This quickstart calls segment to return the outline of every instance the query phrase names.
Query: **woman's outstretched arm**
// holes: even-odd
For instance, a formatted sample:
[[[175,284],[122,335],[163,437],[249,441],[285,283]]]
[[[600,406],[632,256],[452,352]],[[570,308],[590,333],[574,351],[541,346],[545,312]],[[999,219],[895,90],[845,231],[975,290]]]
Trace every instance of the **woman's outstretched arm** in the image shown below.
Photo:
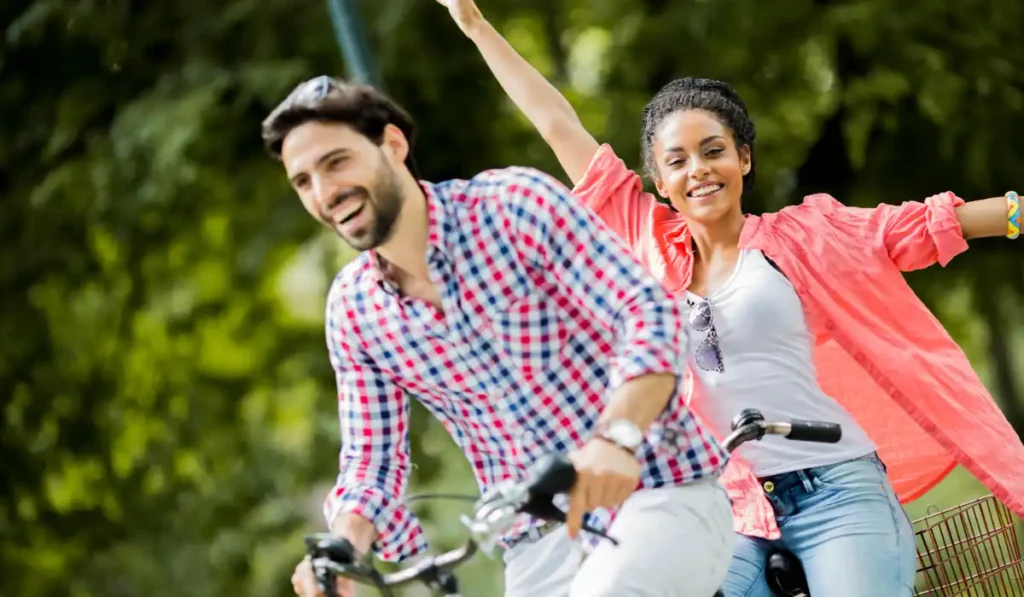
[[[827,195],[814,195],[805,200],[805,205],[829,215],[832,222],[848,238],[857,239],[866,245],[882,246],[894,263],[904,272],[929,267],[937,263],[944,266],[954,257],[968,248],[966,240],[985,237],[1008,236],[1010,231],[1008,223],[1013,218],[1019,230],[1020,215],[1017,197],[996,197],[967,202],[949,191],[929,197],[923,201],[909,201],[898,205],[882,204],[874,208],[847,207]]]

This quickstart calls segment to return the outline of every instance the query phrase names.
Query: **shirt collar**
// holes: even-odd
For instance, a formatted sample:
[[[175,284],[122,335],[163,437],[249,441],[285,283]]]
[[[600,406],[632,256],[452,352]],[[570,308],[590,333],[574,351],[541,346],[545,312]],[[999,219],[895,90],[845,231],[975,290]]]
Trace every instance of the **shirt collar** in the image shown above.
[[[680,246],[685,253],[692,256],[693,251],[690,231],[685,219],[680,216],[666,223],[663,232],[663,237],[668,244]]]
[[[450,205],[447,189],[424,181],[420,181],[420,186],[423,191],[427,204],[428,230],[428,251],[432,250],[440,255],[444,255],[444,240],[449,231],[448,224],[450,220],[447,213]]]
[[[663,229],[662,236],[667,243],[678,246],[684,251],[687,256],[692,257],[693,253],[692,237],[687,224],[684,218],[678,217],[666,223]],[[747,248],[752,243],[761,223],[761,218],[747,214],[740,234],[739,243],[740,249]]]

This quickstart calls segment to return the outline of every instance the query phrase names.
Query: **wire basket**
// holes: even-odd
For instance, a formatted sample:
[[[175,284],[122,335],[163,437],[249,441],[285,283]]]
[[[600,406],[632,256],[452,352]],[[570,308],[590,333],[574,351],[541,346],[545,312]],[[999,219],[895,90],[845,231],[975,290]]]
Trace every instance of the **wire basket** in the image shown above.
[[[917,597],[1014,597],[1024,595],[1024,571],[1014,515],[1000,502],[990,495],[943,510],[931,513],[913,522],[917,543]]]

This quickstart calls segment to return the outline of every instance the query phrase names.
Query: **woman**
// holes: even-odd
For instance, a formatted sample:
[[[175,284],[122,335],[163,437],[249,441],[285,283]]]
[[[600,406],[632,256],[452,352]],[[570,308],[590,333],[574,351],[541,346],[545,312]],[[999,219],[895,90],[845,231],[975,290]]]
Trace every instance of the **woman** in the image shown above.
[[[643,147],[646,168],[671,209],[642,191],[642,182],[607,145],[602,146],[584,129],[569,103],[484,20],[471,0],[441,0],[480,51],[506,92],[544,136],[575,185],[575,193],[620,234],[649,269],[691,305],[693,407],[721,434],[727,433],[730,417],[742,407],[758,407],[770,418],[805,418],[838,421],[844,426],[844,440],[833,446],[766,440],[741,449],[728,468],[725,481],[733,499],[738,544],[724,589],[728,597],[769,596],[763,570],[768,549],[782,545],[802,559],[814,596],[913,595],[915,563],[915,535],[899,503],[916,499],[961,463],[1019,515],[1024,513],[1024,447],[972,370],[963,353],[905,283],[901,272],[945,263],[967,248],[965,239],[1006,235],[1019,223],[1016,194],[966,203],[950,192],[900,206],[882,205],[874,209],[848,208],[826,195],[808,196],[803,204],[759,217],[743,215],[740,196],[754,183],[754,126],[740,97],[722,81],[678,79],[661,90],[645,109]]]

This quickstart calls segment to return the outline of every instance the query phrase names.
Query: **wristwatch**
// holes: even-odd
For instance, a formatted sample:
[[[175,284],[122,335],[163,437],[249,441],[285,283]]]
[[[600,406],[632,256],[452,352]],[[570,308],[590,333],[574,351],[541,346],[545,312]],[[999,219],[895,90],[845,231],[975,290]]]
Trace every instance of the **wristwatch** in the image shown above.
[[[634,456],[638,453],[640,447],[644,439],[644,434],[638,425],[627,419],[613,419],[609,420],[599,421],[596,428],[596,436],[601,438],[627,451]]]

